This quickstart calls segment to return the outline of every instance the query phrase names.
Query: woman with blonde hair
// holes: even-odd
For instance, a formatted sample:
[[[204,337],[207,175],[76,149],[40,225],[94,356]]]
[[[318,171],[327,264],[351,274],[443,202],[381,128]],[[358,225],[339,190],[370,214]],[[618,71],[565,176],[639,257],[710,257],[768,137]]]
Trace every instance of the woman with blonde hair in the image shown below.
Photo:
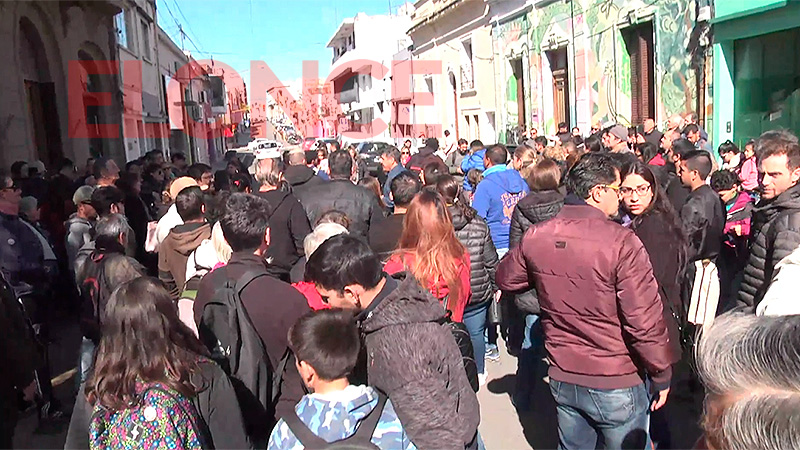
[[[411,274],[438,299],[451,314],[454,321],[462,322],[465,307],[471,295],[470,278],[470,258],[466,249],[456,236],[449,211],[441,195],[431,190],[423,190],[411,201],[404,219],[403,226],[397,249],[387,262],[384,269],[387,273],[392,274],[406,270]]]

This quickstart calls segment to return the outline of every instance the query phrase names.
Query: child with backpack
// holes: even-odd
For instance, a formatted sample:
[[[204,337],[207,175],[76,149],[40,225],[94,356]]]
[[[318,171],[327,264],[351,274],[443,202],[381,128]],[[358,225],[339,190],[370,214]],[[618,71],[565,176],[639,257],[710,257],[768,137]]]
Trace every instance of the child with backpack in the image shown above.
[[[86,383],[85,395],[78,395],[64,448],[119,449],[182,449],[253,448],[246,436],[241,411],[231,382],[221,368],[209,359],[208,350],[178,318],[178,311],[167,290],[155,278],[141,277],[123,284],[113,292],[107,304],[92,374]]]
[[[299,373],[311,393],[304,396],[295,408],[295,414],[287,414],[277,423],[269,439],[268,450],[298,450],[304,448],[322,449],[347,444],[347,448],[358,449],[403,449],[408,450],[416,448],[406,434],[390,400],[381,392],[371,387],[360,385],[351,385],[347,378],[356,365],[360,349],[359,333],[352,313],[337,308],[313,312],[300,318],[289,331],[288,337],[290,348],[295,354]]]

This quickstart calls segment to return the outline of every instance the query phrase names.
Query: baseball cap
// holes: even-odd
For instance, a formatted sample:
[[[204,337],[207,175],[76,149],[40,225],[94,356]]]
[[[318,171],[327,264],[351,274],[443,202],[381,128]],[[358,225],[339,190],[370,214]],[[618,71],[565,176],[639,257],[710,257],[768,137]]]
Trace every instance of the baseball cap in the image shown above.
[[[198,186],[197,182],[194,178],[183,176],[185,177],[180,177],[174,180],[169,189],[170,197],[174,200],[180,192],[184,189],[188,187],[194,186]]]
[[[96,188],[92,186],[85,185],[78,188],[73,195],[72,199],[73,203],[77,206],[83,203],[89,203],[91,200],[92,194]]]
[[[628,138],[628,129],[621,125],[617,124],[610,128],[608,132],[622,141],[626,141]]]

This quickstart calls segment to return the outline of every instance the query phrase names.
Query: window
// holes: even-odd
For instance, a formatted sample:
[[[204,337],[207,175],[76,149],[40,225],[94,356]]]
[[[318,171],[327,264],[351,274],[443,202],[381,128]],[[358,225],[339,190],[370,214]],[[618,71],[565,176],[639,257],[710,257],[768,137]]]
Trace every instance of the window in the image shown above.
[[[123,10],[115,16],[115,28],[117,39],[117,44],[127,48],[129,47],[128,38],[126,18],[126,11]]]
[[[642,124],[645,119],[655,117],[654,42],[654,33],[653,22],[647,22],[640,25],[623,30],[622,32],[630,59],[631,107],[631,124]]]
[[[149,31],[150,27],[148,22],[144,20],[141,21],[142,37],[142,49],[141,54],[146,60],[151,60],[151,52],[150,35]]]

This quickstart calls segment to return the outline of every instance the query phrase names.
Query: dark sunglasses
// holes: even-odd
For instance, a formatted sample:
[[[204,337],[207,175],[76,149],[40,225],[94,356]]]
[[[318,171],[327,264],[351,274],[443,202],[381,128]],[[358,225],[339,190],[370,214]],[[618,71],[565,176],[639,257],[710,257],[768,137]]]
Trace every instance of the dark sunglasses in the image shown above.
[[[14,191],[21,190],[21,187],[16,183],[14,183],[10,186],[8,186],[1,189],[4,190],[9,190]]]

